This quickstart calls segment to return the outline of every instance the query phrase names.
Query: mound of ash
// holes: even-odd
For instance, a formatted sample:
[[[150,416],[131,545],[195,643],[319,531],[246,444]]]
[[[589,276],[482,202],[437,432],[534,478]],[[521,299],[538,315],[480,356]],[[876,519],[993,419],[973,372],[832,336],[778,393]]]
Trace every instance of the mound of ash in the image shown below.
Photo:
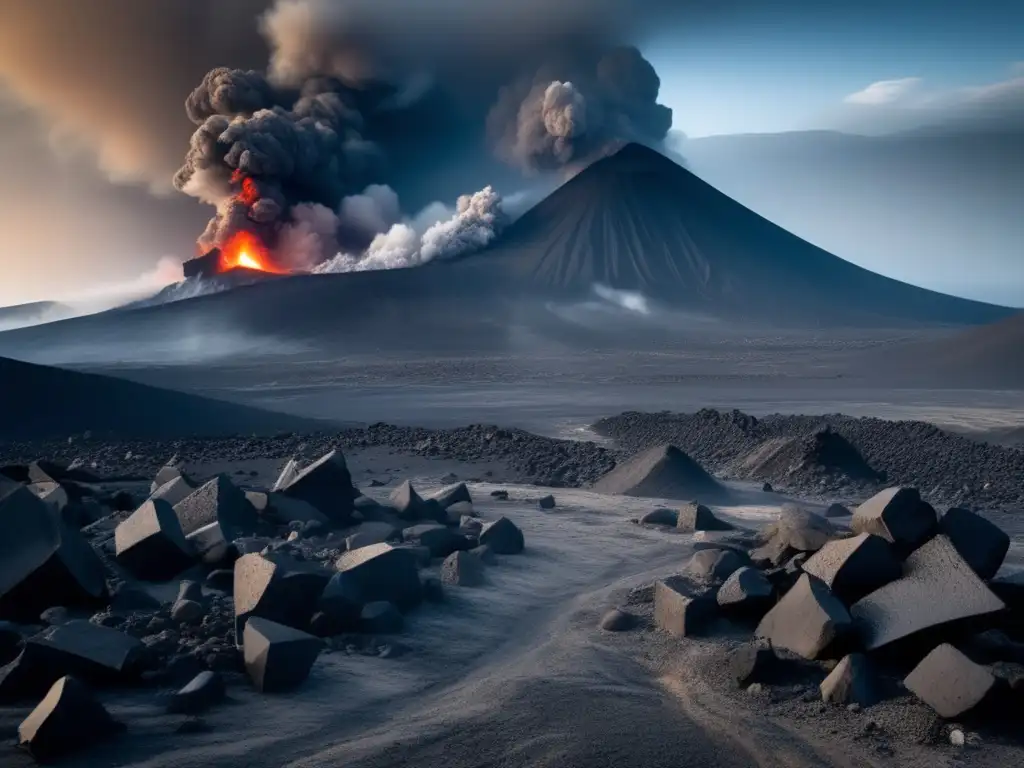
[[[1019,479],[1024,476],[1024,451],[990,445],[944,431],[931,424],[914,421],[890,421],[874,418],[859,418],[836,414],[813,416],[775,414],[759,419],[737,411],[728,412],[706,409],[690,414],[630,412],[599,420],[593,427],[597,433],[615,440],[619,449],[633,454],[667,442],[677,445],[710,471],[726,475],[732,466],[771,440],[799,438],[827,428],[850,444],[870,467],[891,482],[927,489],[928,495],[941,503],[978,505],[990,509],[1012,509],[1024,506],[1024,488]],[[778,485],[800,493],[818,494],[817,484],[799,474]],[[774,484],[776,479],[762,478]],[[851,493],[861,486],[853,485]]]
[[[1024,608],[1019,578],[997,575],[1009,550],[1010,537],[982,515],[953,507],[941,515],[912,487],[891,487],[868,499],[854,511],[849,531],[838,528],[825,518],[791,504],[782,506],[775,521],[762,530],[752,550],[745,533],[728,536],[698,550],[682,571],[631,593],[631,608],[686,652],[687,670],[750,700],[792,701],[795,715],[814,719],[849,718],[863,737],[866,733],[860,711],[905,723],[917,708],[928,707],[933,725],[937,716],[1004,738],[1020,728],[1011,712],[1023,702]],[[907,736],[907,745],[921,743],[927,734],[896,727],[888,736]],[[701,638],[697,648],[687,649],[691,638]]]
[[[767,481],[774,487],[797,487],[816,486],[823,492],[847,491],[858,486],[872,487],[885,478],[869,466],[857,449],[842,436],[827,426],[808,435],[776,438],[767,441],[732,463],[726,471],[729,476]]]
[[[696,462],[673,445],[662,445],[647,450],[622,463],[595,483],[593,489],[600,493],[640,497],[685,500],[698,498],[710,501],[723,500],[727,495],[726,490]]]
[[[167,286],[152,296],[126,304],[120,309],[127,310],[158,306],[223,292],[275,279],[280,279],[279,275],[261,271],[243,268],[236,268],[219,274],[210,276],[193,276]]]
[[[164,700],[166,729],[220,704],[232,688],[244,686],[266,693],[297,690],[317,670],[319,654],[333,652],[388,658],[414,650],[407,644],[406,616],[444,598],[446,590],[493,589],[489,567],[525,550],[525,535],[509,517],[481,520],[465,483],[424,498],[406,481],[383,503],[356,492],[343,454],[335,449],[311,463],[287,461],[272,489],[238,486],[224,474],[206,478],[186,477],[174,459],[155,473],[150,498],[113,498],[104,489],[111,481],[46,460],[0,473],[0,707],[35,705],[18,730],[20,744],[39,760],[85,749],[153,719],[116,722],[92,693],[97,689],[159,689]],[[166,489],[184,482],[189,492],[172,505]]]

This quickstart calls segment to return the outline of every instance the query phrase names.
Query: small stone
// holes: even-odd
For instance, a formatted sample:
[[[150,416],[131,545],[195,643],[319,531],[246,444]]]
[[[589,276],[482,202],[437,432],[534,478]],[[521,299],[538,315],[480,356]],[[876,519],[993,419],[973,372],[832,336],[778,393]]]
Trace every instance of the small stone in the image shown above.
[[[556,504],[555,499],[552,495],[548,495],[539,499],[538,504],[541,509],[549,510],[555,508]]]
[[[441,568],[441,581],[446,584],[468,587],[478,587],[483,585],[486,580],[483,560],[469,552],[457,551],[448,556],[444,561]]]
[[[201,604],[191,600],[178,600],[172,608],[171,614],[171,618],[174,622],[191,624],[200,620],[204,614],[204,608]]]
[[[636,617],[632,614],[620,608],[614,608],[605,614],[600,623],[600,628],[606,631],[613,632],[618,632],[627,631],[633,628],[636,624]]]
[[[205,710],[223,700],[225,696],[225,686],[223,677],[217,672],[207,670],[199,673],[185,686],[173,695],[168,704],[168,712],[174,714],[192,714]]]
[[[746,692],[750,695],[759,695],[764,692],[764,688],[762,684],[758,683],[752,683],[746,688]]]
[[[966,743],[966,738],[964,732],[959,729],[952,729],[949,734],[949,740],[951,745],[958,747],[963,747]]]
[[[852,713],[856,714],[861,712],[863,707],[858,703],[855,702],[847,705],[847,710]]]

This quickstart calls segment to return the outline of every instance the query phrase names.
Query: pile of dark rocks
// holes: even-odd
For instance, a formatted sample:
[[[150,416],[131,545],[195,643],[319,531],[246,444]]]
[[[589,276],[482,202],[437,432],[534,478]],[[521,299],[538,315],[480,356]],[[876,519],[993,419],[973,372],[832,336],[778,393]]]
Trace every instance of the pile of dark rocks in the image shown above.
[[[753,636],[730,656],[731,678],[740,686],[762,688],[782,683],[795,664],[818,675],[821,701],[861,709],[910,693],[942,718],[1009,717],[1019,727],[1024,705],[1024,574],[998,575],[1010,545],[1010,536],[981,515],[956,507],[939,516],[913,487],[891,487],[869,499],[851,513],[836,506],[824,517],[790,504],[782,507],[778,519],[745,547],[742,535],[705,535],[684,572],[653,584],[653,621],[658,629],[680,638],[713,636],[718,632],[747,628]],[[640,522],[653,525],[674,525],[689,531],[722,530],[711,510],[692,504],[683,515],[659,509]],[[605,622],[626,627],[629,623],[609,615]]]
[[[272,488],[244,489],[222,474],[200,482],[182,472],[175,458],[159,469],[145,501],[101,493],[95,475],[53,462],[37,462],[4,471],[0,483],[0,706],[39,702],[19,730],[19,742],[41,762],[123,731],[94,696],[96,687],[145,686],[166,690],[168,714],[194,716],[223,700],[227,686],[239,681],[265,693],[290,690],[303,683],[321,652],[335,650],[387,657],[408,649],[391,636],[402,631],[406,615],[424,601],[442,601],[446,587],[484,587],[489,563],[524,550],[524,534],[505,516],[487,523],[478,517],[467,485],[459,482],[425,498],[408,481],[395,489],[387,503],[374,502],[354,489],[343,454],[335,448],[310,464],[289,460]],[[178,588],[174,601],[158,601],[162,583]]]
[[[990,510],[1024,508],[1024,450],[994,446],[941,430],[932,424],[915,421],[891,421],[834,414],[820,416],[776,415],[758,418],[740,412],[705,409],[692,414],[630,412],[599,420],[593,427],[598,434],[615,440],[617,448],[631,455],[665,443],[675,444],[706,468],[721,476],[734,476],[770,482],[775,488],[805,495],[863,497],[865,488],[874,493],[887,485],[903,485],[921,488],[933,502],[952,506],[968,504]],[[814,451],[809,456],[821,455],[809,439],[822,434],[841,437],[878,477],[874,487],[866,482],[864,465],[855,471],[831,472],[816,462],[794,472],[768,461],[759,472],[738,471],[737,465],[768,446],[793,439],[805,440]],[[848,470],[857,460],[847,452],[842,466]],[[826,453],[830,457],[837,455],[833,444]]]

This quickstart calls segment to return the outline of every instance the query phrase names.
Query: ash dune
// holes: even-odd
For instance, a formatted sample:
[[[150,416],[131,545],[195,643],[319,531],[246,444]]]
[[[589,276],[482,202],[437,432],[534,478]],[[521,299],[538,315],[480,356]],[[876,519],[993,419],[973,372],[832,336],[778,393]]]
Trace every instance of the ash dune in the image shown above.
[[[0,393],[6,408],[0,423],[0,440],[37,439],[91,431],[97,436],[109,434],[147,438],[172,436],[258,433],[323,428],[322,423],[109,377],[42,366],[0,358]]]
[[[347,351],[420,347],[432,350],[490,352],[506,347],[520,328],[583,348],[628,341],[639,332],[669,341],[680,328],[672,323],[655,324],[638,312],[623,309],[622,317],[599,328],[583,329],[551,309],[595,299],[595,288],[614,298],[616,291],[636,294],[652,314],[699,316],[719,321],[805,329],[980,324],[1005,318],[1012,310],[943,295],[875,275],[807,243],[738,204],[654,150],[632,144],[584,170],[514,223],[492,247],[462,259],[412,268],[273,280],[165,305],[115,311],[0,335],[0,353],[41,362],[68,362],[60,353],[78,346],[119,344],[107,357],[117,361],[126,344],[147,344],[210,330],[264,336]]]

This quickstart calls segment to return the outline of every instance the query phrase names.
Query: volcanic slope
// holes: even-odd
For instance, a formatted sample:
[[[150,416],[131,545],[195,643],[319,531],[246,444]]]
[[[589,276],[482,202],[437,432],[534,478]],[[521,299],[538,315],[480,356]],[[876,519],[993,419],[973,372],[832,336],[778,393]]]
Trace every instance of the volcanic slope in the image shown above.
[[[173,438],[195,436],[217,436],[238,434],[316,431],[328,425],[324,422],[304,419],[99,375],[83,373],[0,358],[0,402],[5,403],[0,425],[0,440],[39,439],[92,431],[97,437],[112,435],[124,438]]]
[[[598,284],[641,293],[660,302],[723,317],[752,317],[783,323],[795,320],[816,325],[844,322],[867,325],[907,322],[973,324],[995,321],[1012,313],[1004,308],[952,297],[889,279],[856,266],[805,241],[751,211],[654,150],[631,143],[614,154],[591,165],[515,222],[491,248],[466,260],[482,272],[504,271],[506,285],[518,282],[543,293],[586,294]]]

